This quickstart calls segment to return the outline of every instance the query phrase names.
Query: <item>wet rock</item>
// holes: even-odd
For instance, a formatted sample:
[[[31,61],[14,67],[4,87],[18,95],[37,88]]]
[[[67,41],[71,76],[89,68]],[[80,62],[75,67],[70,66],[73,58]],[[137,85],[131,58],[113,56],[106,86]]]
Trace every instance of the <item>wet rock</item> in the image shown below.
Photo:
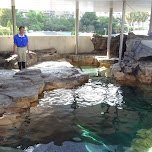
[[[3,114],[5,111],[5,109],[14,105],[11,98],[9,96],[3,95],[0,94],[0,114]]]
[[[139,64],[139,69],[137,73],[137,77],[140,82],[142,83],[151,84],[152,82],[152,63],[150,64],[151,63],[147,64],[149,65]]]
[[[1,117],[0,118],[0,126],[6,126],[14,124],[20,121],[21,121],[20,115],[18,114],[5,114]]]
[[[121,71],[121,65],[120,67],[119,63],[117,63],[112,65],[111,64],[110,71],[111,69],[111,74],[114,75],[116,73]]]
[[[131,74],[132,72],[132,67],[125,66],[124,68],[124,72],[128,74]]]
[[[125,79],[125,74],[122,72],[118,72],[114,73],[114,78],[115,76],[116,80],[120,81],[124,81]]]
[[[8,76],[8,77],[5,76],[5,72],[1,74],[0,87],[0,115],[4,115],[3,116],[7,113],[17,113],[22,112],[29,109],[33,103],[35,103],[38,99],[39,94],[40,94],[44,91],[61,88],[73,88],[77,86],[81,85],[88,81],[89,77],[88,75],[84,73],[80,70],[74,67],[69,63],[64,60],[60,61],[53,62],[44,62],[37,65],[28,69],[23,70],[16,73]],[[11,119],[6,116],[1,118],[2,124],[0,121],[0,125],[5,124],[10,124],[15,122],[15,119]]]
[[[73,140],[79,142],[82,140],[78,137],[74,137]]]
[[[71,55],[64,54],[63,57],[65,57],[67,61],[68,61],[72,64],[76,64],[74,63],[81,65],[92,65],[99,66],[100,64],[95,55],[91,55],[85,54],[77,55],[69,54]]]
[[[134,75],[130,74],[126,74],[125,76],[127,81],[128,80],[134,82],[136,81],[136,77]]]

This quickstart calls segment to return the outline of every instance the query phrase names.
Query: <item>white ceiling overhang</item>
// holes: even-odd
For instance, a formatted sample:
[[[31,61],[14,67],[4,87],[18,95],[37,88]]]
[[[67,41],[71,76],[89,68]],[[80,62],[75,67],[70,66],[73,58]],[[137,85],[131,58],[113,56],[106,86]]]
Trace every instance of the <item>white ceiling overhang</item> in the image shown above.
[[[31,10],[29,9],[38,10],[43,10],[62,11],[75,11],[75,0],[15,0],[15,4],[17,9],[26,9]],[[121,12],[122,10],[122,0],[79,0],[79,3],[80,11],[91,12],[108,12],[111,7],[114,9],[114,12]],[[151,2],[152,0],[126,0],[127,5],[126,7],[126,11],[150,11],[151,7]],[[0,0],[0,8],[11,8],[11,0]]]

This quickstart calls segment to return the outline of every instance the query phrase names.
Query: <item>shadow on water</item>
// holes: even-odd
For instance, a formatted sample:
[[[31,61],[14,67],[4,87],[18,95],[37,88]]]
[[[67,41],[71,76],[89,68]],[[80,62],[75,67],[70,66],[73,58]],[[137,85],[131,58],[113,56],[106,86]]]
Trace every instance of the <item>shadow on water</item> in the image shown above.
[[[47,150],[59,152],[65,148],[67,152],[89,152],[93,152],[96,148],[96,152],[100,151],[124,152],[131,144],[131,140],[135,137],[136,131],[143,128],[147,129],[152,128],[152,92],[151,94],[152,88],[144,85],[129,85],[119,84],[110,78],[104,75],[105,71],[99,74],[97,68],[87,67],[81,67],[82,71],[89,73],[91,77],[88,83],[87,83],[82,86],[75,89],[61,89],[45,92],[43,96],[38,100],[39,104],[35,107],[31,108],[24,122],[20,127],[8,129],[3,129],[4,138],[0,145],[22,149],[27,149],[26,152],[37,152]],[[47,144],[45,145],[38,145],[40,144]]]

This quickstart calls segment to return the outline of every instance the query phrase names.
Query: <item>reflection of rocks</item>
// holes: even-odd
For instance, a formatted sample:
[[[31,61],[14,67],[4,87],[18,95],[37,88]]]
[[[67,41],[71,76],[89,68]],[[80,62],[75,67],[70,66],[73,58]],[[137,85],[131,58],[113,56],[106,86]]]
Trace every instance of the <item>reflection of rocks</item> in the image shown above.
[[[126,51],[124,54],[124,58],[121,64],[120,65],[116,64],[111,66],[111,71],[114,76],[117,80],[128,80],[135,81],[137,80],[142,83],[151,84],[152,82],[152,61],[151,63],[152,55],[152,40],[131,39],[130,39],[126,42],[127,47]],[[123,79],[119,79],[120,76],[121,78],[124,74]]]
[[[33,103],[38,100],[38,95],[45,91],[60,88],[72,88],[81,85],[89,80],[89,76],[78,69],[74,68],[72,65],[67,62],[60,61],[62,62],[45,62],[37,65],[37,66],[18,72],[14,75],[10,75],[9,77],[5,77],[5,73],[3,76],[1,80],[0,81],[0,115],[3,117],[0,117],[0,125],[6,125],[11,123],[15,123],[17,118],[12,115],[10,115],[14,117],[13,118],[8,117],[7,113],[15,113],[22,112],[30,108],[32,104]]]

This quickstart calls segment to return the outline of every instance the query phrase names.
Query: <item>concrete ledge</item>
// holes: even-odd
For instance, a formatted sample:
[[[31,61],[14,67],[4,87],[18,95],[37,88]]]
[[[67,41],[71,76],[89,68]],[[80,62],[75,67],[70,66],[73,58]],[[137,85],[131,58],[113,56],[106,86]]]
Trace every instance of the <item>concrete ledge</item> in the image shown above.
[[[96,54],[81,54],[77,55],[73,54],[64,54],[63,57],[66,58],[67,61],[74,65],[76,64],[81,65],[90,65],[99,67],[100,66],[106,66],[104,67],[109,68],[110,66],[111,65],[118,62],[119,59],[118,58],[114,58],[108,59],[107,56],[103,56]]]
[[[54,48],[58,51],[59,54],[71,53],[75,53],[75,36],[28,36],[29,40],[30,50],[40,50]],[[93,51],[94,49],[94,48],[93,44],[91,40],[91,36],[79,36],[79,53],[89,53]],[[5,36],[1,36],[0,39],[0,52],[5,51],[13,51],[13,37]]]

